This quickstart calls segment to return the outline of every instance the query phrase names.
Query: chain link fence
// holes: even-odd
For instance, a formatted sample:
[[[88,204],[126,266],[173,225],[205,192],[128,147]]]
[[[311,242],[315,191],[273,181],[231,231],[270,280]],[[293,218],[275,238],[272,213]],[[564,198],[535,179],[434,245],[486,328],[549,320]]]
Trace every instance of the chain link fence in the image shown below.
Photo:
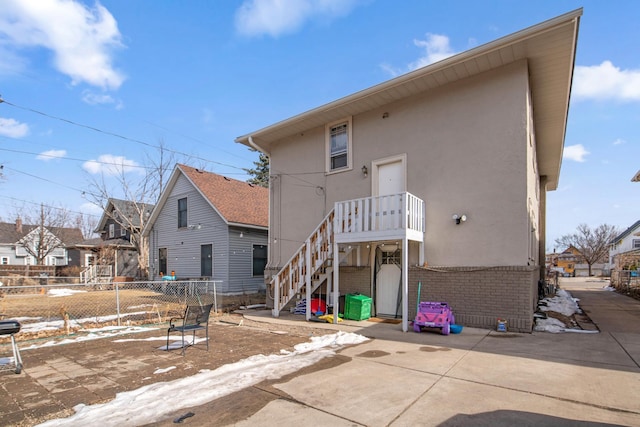
[[[167,322],[172,317],[181,316],[187,304],[214,304],[212,314],[234,309],[242,305],[250,305],[264,302],[264,295],[255,294],[245,295],[222,295],[217,291],[221,287],[222,281],[190,280],[188,281],[160,281],[118,282],[86,284],[45,284],[40,282],[19,286],[0,286],[0,316],[5,319],[15,319],[21,323],[21,331],[15,338],[22,340],[44,338],[56,335],[70,334],[108,326],[157,326]]]
[[[636,270],[611,270],[611,286],[615,287],[617,290],[635,298],[640,299],[640,273]]]

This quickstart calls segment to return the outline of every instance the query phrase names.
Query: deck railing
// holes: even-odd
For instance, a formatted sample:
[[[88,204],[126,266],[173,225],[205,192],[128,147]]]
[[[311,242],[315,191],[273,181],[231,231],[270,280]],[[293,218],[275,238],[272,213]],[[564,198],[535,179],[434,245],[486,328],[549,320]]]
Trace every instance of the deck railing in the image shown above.
[[[280,311],[306,286],[317,286],[329,262],[334,256],[334,242],[338,242],[339,237],[344,241],[368,241],[389,238],[408,238],[419,241],[423,241],[425,206],[425,202],[408,192],[396,194],[363,198],[334,203],[335,207],[323,220],[277,274],[271,280],[274,304],[273,313],[274,317],[278,317]]]
[[[424,232],[425,202],[408,192],[395,194],[362,198],[339,202],[335,203],[335,234],[347,234],[356,235],[360,238],[365,238],[367,234],[382,238],[386,235],[398,237],[398,234],[411,233],[419,237],[418,240],[422,240],[421,236]]]

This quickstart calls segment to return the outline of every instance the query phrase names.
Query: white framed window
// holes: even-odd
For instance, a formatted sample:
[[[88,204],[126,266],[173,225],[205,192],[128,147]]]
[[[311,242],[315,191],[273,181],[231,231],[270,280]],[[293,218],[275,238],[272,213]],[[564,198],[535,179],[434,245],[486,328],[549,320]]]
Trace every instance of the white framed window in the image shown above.
[[[122,225],[120,228],[120,236],[123,237],[127,235],[127,230]]]
[[[9,257],[1,257],[0,260],[0,264],[3,265],[9,265]]]
[[[633,239],[632,244],[633,249],[640,249],[640,239]]]
[[[327,173],[343,171],[352,169],[352,117],[348,118],[326,125],[326,169]]]
[[[109,238],[113,238],[115,235],[115,224],[111,223],[113,224],[109,224],[108,230],[108,234]]]
[[[85,259],[84,266],[86,267],[95,265],[95,256],[92,254],[85,254]]]

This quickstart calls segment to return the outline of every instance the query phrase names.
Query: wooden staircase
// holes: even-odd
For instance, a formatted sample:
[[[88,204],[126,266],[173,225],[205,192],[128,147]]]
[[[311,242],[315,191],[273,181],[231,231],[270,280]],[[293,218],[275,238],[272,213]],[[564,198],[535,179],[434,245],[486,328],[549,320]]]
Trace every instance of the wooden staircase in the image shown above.
[[[312,292],[318,288],[325,280],[330,280],[333,269],[333,262],[334,232],[333,228],[334,218],[334,210],[332,210],[306,240],[305,242],[278,273],[272,279],[270,284],[274,292],[274,306],[272,313],[274,317],[278,317],[280,312],[295,296],[304,292],[307,296],[308,302]]]
[[[329,213],[278,273],[270,280],[270,286],[273,291],[273,307],[272,314],[275,318],[295,296],[304,293],[307,303],[307,320],[310,319],[310,302],[312,293],[323,283],[327,282],[327,295],[333,290],[335,299],[339,294],[339,270],[333,271],[340,265],[340,256],[347,256],[348,252],[335,253],[339,244],[346,246],[363,242],[403,241],[403,246],[408,249],[408,240],[420,243],[419,263],[424,263],[424,234],[425,222],[424,218],[425,206],[424,201],[409,193],[402,193],[368,197],[337,202]],[[404,257],[404,271],[408,268],[407,261],[408,257]]]

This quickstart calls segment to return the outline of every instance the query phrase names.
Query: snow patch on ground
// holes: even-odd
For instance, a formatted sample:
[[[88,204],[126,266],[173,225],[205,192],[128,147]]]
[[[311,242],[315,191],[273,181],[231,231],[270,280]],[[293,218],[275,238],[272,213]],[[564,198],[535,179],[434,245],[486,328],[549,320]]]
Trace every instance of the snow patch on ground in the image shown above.
[[[89,405],[80,404],[74,407],[76,413],[71,417],[51,420],[39,425],[42,427],[92,425],[108,426],[143,425],[155,422],[178,410],[201,405],[268,379],[277,379],[311,365],[326,357],[332,357],[343,346],[365,342],[369,339],[357,334],[340,331],[334,334],[310,338],[312,341],[296,345],[293,351],[281,350],[280,354],[264,355],[255,355],[235,363],[225,365],[212,371],[203,370],[194,375],[168,382],[160,382],[147,385],[131,391],[118,393],[113,400],[103,404]],[[199,393],[192,393],[197,389]]]
[[[538,307],[540,311],[547,312],[555,312],[567,317],[571,317],[575,314],[582,312],[578,304],[579,299],[573,298],[570,293],[560,288],[553,297],[548,297],[540,300]],[[549,316],[546,318],[536,318],[533,330],[539,332],[562,333],[568,332],[575,333],[598,333],[598,331],[584,330],[577,328],[568,327],[565,323],[558,319]]]

